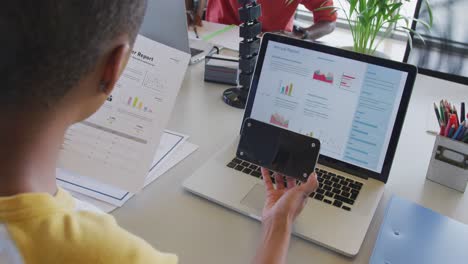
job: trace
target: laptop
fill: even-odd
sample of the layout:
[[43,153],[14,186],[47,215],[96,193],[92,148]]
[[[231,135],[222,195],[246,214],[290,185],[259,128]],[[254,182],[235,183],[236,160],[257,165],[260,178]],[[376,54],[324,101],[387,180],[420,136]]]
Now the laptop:
[[[389,174],[410,98],[417,70],[414,66],[308,42],[266,33],[263,38],[251,86],[244,118],[250,118],[292,131],[317,138],[321,141],[321,153],[316,171],[320,185],[318,190],[310,196],[309,201],[295,223],[293,234],[350,257],[358,254],[371,221],[384,191]],[[254,219],[260,220],[264,202],[265,192],[259,167],[237,158],[235,154],[239,141],[237,137],[186,180],[183,185],[186,190]]]
[[175,1],[159,0],[148,0],[147,10],[140,30],[140,34],[153,40],[192,55],[190,62],[192,64],[202,61],[209,53],[213,51],[214,46],[213,45],[201,40],[189,40],[188,35],[188,30],[185,3],[185,1],[179,0]]

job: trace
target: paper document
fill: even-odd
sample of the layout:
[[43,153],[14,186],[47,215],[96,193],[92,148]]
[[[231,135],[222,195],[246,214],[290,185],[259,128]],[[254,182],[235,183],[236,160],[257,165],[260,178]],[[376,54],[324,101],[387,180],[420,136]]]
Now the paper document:
[[[177,148],[167,155],[167,159],[163,162],[159,163],[149,174],[146,179],[145,183],[145,187],[176,165],[186,158],[191,154],[198,149],[198,146],[186,141]],[[79,192],[73,191],[67,189],[74,197],[80,200],[91,204],[97,207],[103,211],[108,213],[114,210],[123,204],[117,206],[92,197],[83,194]],[[131,198],[134,194],[130,194],[125,200],[126,201]]]
[[105,213],[109,213],[119,207],[110,204],[93,198],[77,192],[72,191],[67,189],[67,190],[74,198],[79,200],[88,204],[90,204],[98,208],[104,212]]
[[163,162],[162,162],[155,166],[153,170],[149,174],[145,181],[145,187],[169,170],[180,162],[198,149],[198,146],[189,142],[184,142],[180,147],[175,150],[173,154],[168,155],[167,159]]
[[76,175],[81,175],[101,183],[135,193],[141,190],[153,159],[179,90],[181,86],[189,61],[190,55],[158,43],[142,36],[138,36],[128,63],[113,92],[100,110],[88,119],[71,127],[66,135],[59,160],[59,167]]
[[199,38],[197,38],[192,26],[190,27],[189,32],[189,39],[197,39],[201,40],[206,41],[215,45],[224,47],[232,50],[239,51],[239,44],[242,39],[239,35],[239,27],[235,25],[227,25],[203,21],[203,27],[197,27],[197,30]]
[[[57,169],[57,181],[60,186],[66,189],[83,194],[116,206],[121,206],[129,199],[133,196],[132,192],[100,182],[93,178],[84,176],[62,169]],[[186,140],[189,136],[166,130],[161,138],[161,142],[151,164],[152,170],[148,169],[145,174],[145,184],[149,173],[151,173],[159,164],[163,164],[165,159],[168,159]]]
[[160,144],[153,159],[151,167],[149,171],[153,171],[156,167],[162,163],[175,151],[184,144],[188,137],[189,136],[172,131],[166,130],[163,135],[161,139]]

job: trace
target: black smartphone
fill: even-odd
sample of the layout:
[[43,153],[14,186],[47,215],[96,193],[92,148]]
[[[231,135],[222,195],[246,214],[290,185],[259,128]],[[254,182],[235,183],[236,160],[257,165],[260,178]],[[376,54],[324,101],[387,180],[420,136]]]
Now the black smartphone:
[[247,161],[281,174],[295,178],[301,181],[306,181],[308,177],[314,170],[320,154],[320,140],[281,128],[249,118],[244,121],[236,156],[240,159]]

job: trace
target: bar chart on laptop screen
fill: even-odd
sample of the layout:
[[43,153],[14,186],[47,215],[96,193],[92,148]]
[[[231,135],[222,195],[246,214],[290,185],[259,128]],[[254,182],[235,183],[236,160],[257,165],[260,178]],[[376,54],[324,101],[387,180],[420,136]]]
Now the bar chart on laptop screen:
[[284,82],[285,81],[280,81],[279,88],[279,93],[282,95],[291,97],[293,95],[294,85],[292,82],[288,83]]
[[342,156],[345,148],[348,135],[346,129],[335,129],[337,123],[344,127],[351,126],[353,111],[349,110],[356,108],[359,90],[359,86],[362,82],[365,66],[348,63],[353,70],[362,73],[345,72],[343,62],[338,58],[298,48],[292,48],[279,44],[265,59],[265,70],[262,74],[252,112],[252,117],[264,122],[299,133],[321,139],[323,152],[335,156]]
[[328,84],[333,85],[334,81],[334,77],[333,73],[329,72],[326,73],[321,71],[322,70],[316,70],[313,75],[313,79],[318,81],[323,82]]

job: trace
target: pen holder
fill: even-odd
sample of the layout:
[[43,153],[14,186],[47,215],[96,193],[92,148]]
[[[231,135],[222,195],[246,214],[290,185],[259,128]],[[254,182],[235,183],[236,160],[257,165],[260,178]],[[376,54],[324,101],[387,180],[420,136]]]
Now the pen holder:
[[437,136],[430,163],[426,178],[440,184],[464,193],[467,185],[468,177],[468,144],[445,137]]

